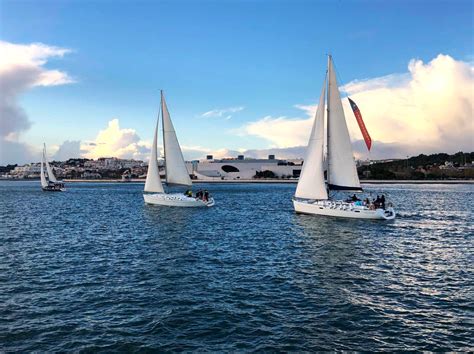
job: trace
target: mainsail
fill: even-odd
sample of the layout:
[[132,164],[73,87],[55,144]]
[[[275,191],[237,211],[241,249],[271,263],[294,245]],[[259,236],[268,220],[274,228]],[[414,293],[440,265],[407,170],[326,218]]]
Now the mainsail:
[[161,98],[163,126],[163,139],[166,168],[166,179],[168,184],[174,184],[191,186],[192,184],[177,138],[164,97],[163,92],[161,92]]
[[361,190],[360,184],[355,163],[350,139],[336,78],[336,74],[333,66],[332,57],[328,57],[328,116],[327,121],[328,129],[327,136],[328,174],[328,187],[332,190]]
[[48,186],[48,183],[45,176],[44,166],[45,158],[45,153],[43,149],[43,151],[41,160],[40,175],[41,181],[41,185],[44,189],[45,188]]
[[55,177],[51,167],[50,166],[47,159],[46,148],[45,143],[44,145],[44,157],[49,181],[50,181],[56,184],[57,180]]
[[325,105],[326,83],[326,77],[325,77],[323,86],[311,133],[305,157],[295,195],[297,198],[316,199],[322,200],[328,199],[324,178],[324,164],[323,162],[324,154],[323,150],[324,146],[324,119]]
[[161,181],[160,182],[159,169],[157,159],[157,140],[158,134],[159,114],[158,116],[157,123],[155,129],[153,142],[148,167],[147,175],[144,190],[146,192],[150,192],[163,193],[164,191]]

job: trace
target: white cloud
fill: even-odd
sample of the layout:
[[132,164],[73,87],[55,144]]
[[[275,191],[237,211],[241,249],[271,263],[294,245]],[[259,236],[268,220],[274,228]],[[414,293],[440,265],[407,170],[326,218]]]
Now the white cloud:
[[204,147],[198,146],[191,147],[187,146],[181,146],[185,160],[204,159],[208,155],[213,155],[213,157],[217,159],[221,158],[230,157],[235,157],[243,152],[245,150],[230,150],[225,148],[217,149],[212,149]]
[[66,54],[71,52],[70,49],[51,46],[39,43],[26,44],[28,45],[10,43],[5,41],[0,41],[0,47],[2,50],[2,55],[0,58],[0,67],[3,68],[20,65],[29,66],[41,66],[45,64],[50,57],[62,57]]
[[107,127],[99,132],[94,141],[81,144],[81,150],[85,151],[83,154],[84,157],[89,158],[96,159],[100,157],[114,157],[123,158],[144,159],[148,154],[150,150],[150,145],[148,142],[142,141],[134,129],[120,128],[119,120],[115,118],[109,121]]
[[247,123],[241,130],[243,134],[256,136],[267,140],[271,143],[270,147],[286,148],[289,147],[299,146],[307,142],[312,124],[312,119],[310,118],[303,119],[299,118],[288,118],[284,116],[275,118],[270,116],[267,116],[254,122]]
[[66,73],[58,70],[48,70],[44,66],[51,57],[62,57],[71,51],[69,49],[50,46],[38,43],[24,45],[0,41],[0,158],[0,164],[26,162],[37,159],[38,150],[20,141],[21,134],[31,128],[31,122],[23,109],[18,102],[19,96],[35,86],[53,86],[67,84],[75,81]]
[[[365,121],[374,138],[383,142],[405,144],[421,149],[427,152],[444,151],[452,152],[473,149],[474,123],[473,111],[474,103],[474,68],[468,63],[455,60],[449,56],[441,54],[425,65],[421,60],[411,60],[408,67],[409,73],[409,79],[403,79],[403,76],[395,76],[386,84],[377,78],[360,82],[353,82],[346,85],[345,89],[357,103],[362,112]],[[360,136],[353,118],[350,126],[352,131]]]
[[[419,60],[411,60],[408,66],[408,73],[387,75],[382,77],[347,83],[343,88],[358,105],[370,134],[374,142],[371,155],[375,158],[381,157],[400,157],[410,154],[442,152],[473,151],[474,121],[473,113],[474,101],[474,67],[470,63],[458,61],[447,55],[439,55],[426,64]],[[267,140],[271,147],[284,148],[305,145],[309,136],[316,106],[298,106],[307,113],[307,118],[267,117],[245,125],[239,130],[245,134],[256,136]],[[361,140],[361,134],[347,100],[343,99],[349,129],[353,140]],[[355,145],[356,156],[362,157],[367,153]]]
[[56,152],[52,155],[52,159],[58,161],[63,161],[67,160],[71,158],[77,158],[82,156],[82,155],[85,151],[81,150],[81,142],[79,141],[74,141],[66,140],[58,147],[57,148]]
[[[98,133],[96,138],[92,141],[82,143],[79,150],[76,150],[77,154],[76,157],[80,156],[95,159],[102,157],[132,158],[139,160],[148,161],[151,149],[151,142],[142,140],[134,129],[124,128],[120,128],[119,120],[115,118],[109,121],[106,128],[102,130]],[[241,152],[235,151],[225,149],[219,149],[215,150],[200,146],[191,146],[181,145],[183,155],[186,160],[203,159],[207,154],[211,154],[216,158],[235,156]],[[159,145],[158,148],[159,152],[159,156],[163,156],[163,147]]]
[[49,70],[44,67],[48,60],[57,57],[61,58],[66,54],[70,53],[71,49],[49,46],[41,43],[25,44],[16,44],[3,41],[0,41],[0,51],[2,54],[0,57],[0,73],[3,87],[4,78],[8,79],[8,86],[2,88],[2,92],[12,93],[24,87],[45,86],[52,86],[73,83],[74,81],[67,73],[57,70]]
[[282,148],[258,149],[252,149],[246,150],[242,153],[247,157],[263,159],[267,159],[269,154],[274,155],[278,159],[293,159],[304,158],[306,149],[304,146],[298,146],[294,147]]
[[229,120],[235,112],[236,113],[242,111],[246,107],[240,106],[238,107],[232,107],[221,109],[214,109],[206,112],[200,115],[202,116],[199,117],[206,118],[224,118],[225,120]]

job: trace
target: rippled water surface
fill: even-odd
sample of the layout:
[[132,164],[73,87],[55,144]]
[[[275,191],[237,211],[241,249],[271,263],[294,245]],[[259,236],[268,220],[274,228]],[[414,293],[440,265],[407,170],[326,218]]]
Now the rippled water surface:
[[474,185],[390,185],[366,186],[370,192],[384,191],[394,202],[401,215],[393,222],[347,220],[293,214],[291,199],[296,185],[270,184],[224,184],[204,185],[215,195],[216,207],[206,209],[183,209],[143,205],[142,184],[69,184],[66,193],[42,193],[37,182],[0,182],[0,349],[9,351],[126,350],[156,349],[180,351],[280,350],[286,351],[338,349],[369,350],[473,350],[474,286],[473,232]]

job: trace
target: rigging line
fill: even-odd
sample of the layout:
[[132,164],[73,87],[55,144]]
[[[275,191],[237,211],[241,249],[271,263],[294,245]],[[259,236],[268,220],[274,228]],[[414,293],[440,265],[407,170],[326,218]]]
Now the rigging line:
[[345,97],[349,97],[349,93],[345,90],[343,83],[345,83],[345,81],[343,81],[342,77],[337,69],[337,67],[334,61],[334,60],[332,61],[334,70],[335,71],[339,86],[338,88],[340,92],[342,91],[345,95]]
[[327,185],[329,191],[330,177],[330,167],[329,142],[330,136],[329,132],[330,126],[330,110],[329,106],[330,100],[330,93],[331,89],[330,84],[331,81],[329,69],[330,69],[330,64],[332,60],[332,56],[328,54],[327,71],[326,94],[326,123],[324,130],[326,134],[326,140],[323,144],[323,149],[326,148],[326,157],[327,163],[326,167]]
[[[326,82],[326,86],[327,86],[328,76],[328,69],[327,67],[324,73],[323,79],[323,83]],[[319,97],[312,102],[315,102],[318,107],[319,104],[320,96],[317,96]],[[316,109],[313,116],[312,115],[313,120],[315,118],[317,109]],[[326,105],[326,99],[325,101],[325,107]],[[327,91],[326,93],[325,93],[327,97]],[[325,90],[326,92],[327,90],[327,89]],[[328,55],[327,53],[326,55]]]
[[[336,65],[335,64],[333,60],[333,67],[335,71],[338,82],[340,86],[338,87],[341,93],[341,90],[345,95],[344,99],[345,98],[349,98],[350,96],[348,92],[345,88],[345,85],[342,85],[343,82],[342,77],[337,69]],[[370,156],[370,150],[368,150],[369,154],[369,158]],[[342,101],[342,96],[341,99]],[[365,140],[364,137],[363,139]],[[371,147],[372,149],[372,146]]]

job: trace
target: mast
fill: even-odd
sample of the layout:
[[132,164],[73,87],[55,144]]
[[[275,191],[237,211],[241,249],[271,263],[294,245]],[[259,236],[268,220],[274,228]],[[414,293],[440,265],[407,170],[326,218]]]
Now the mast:
[[361,191],[361,189],[353,154],[352,146],[338,86],[332,58],[333,57],[329,56],[328,67],[329,80],[328,91],[328,148],[328,186],[330,190],[357,190]]
[[[330,163],[329,154],[330,154],[329,150],[330,124],[330,109],[329,105],[330,99],[330,85],[331,81],[327,79],[327,125],[326,150],[327,170],[326,169],[327,180],[327,184],[329,187],[330,179]],[[330,74],[330,72],[329,74],[331,56],[332,55],[328,54],[327,72],[328,78]]]
[[160,90],[160,95],[161,105],[160,103],[162,122],[163,142],[163,155],[165,171],[165,180],[167,184],[168,182],[168,164],[166,160],[165,137],[165,131],[164,112],[164,99],[163,90]]

